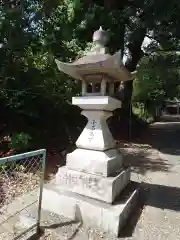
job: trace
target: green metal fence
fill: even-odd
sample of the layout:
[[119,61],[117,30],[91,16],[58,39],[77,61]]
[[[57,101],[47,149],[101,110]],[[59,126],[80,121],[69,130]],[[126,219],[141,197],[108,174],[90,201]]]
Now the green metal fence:
[[34,151],[16,155],[8,157],[0,158],[0,239],[6,239],[11,240],[23,238],[33,234],[39,232],[40,228],[41,211],[42,195],[44,179],[45,172],[46,156],[46,152],[45,148],[40,150]]

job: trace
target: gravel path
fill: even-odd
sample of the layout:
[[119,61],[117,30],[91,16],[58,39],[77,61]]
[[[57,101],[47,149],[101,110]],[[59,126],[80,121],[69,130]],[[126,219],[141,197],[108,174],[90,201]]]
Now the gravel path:
[[[122,151],[129,153],[126,158],[127,162],[132,164],[132,172],[133,170],[132,179],[134,180],[143,181],[144,187],[149,189],[149,193],[144,208],[133,233],[132,237],[126,239],[143,240],[167,239],[169,240],[180,239],[180,230],[179,226],[180,220],[180,150],[180,122],[170,122],[166,121],[153,124],[149,128],[144,137],[137,145],[129,146]],[[132,156],[134,152],[139,152],[138,156]]]

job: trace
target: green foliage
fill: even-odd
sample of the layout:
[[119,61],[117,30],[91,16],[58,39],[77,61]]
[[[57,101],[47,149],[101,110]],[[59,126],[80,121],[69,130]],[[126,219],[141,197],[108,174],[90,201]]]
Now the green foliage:
[[143,121],[147,123],[151,123],[154,119],[154,115],[153,117],[152,113],[150,113],[146,107],[146,105],[141,102],[142,103],[138,102],[135,102],[137,103],[134,103],[132,107],[133,112],[137,117],[138,115],[138,118],[143,120]]
[[[145,35],[149,35],[154,41],[145,49],[149,56],[142,59],[134,85],[133,102],[143,103],[147,109],[152,109],[151,105],[160,104],[165,98],[180,94],[178,81],[179,77],[179,61],[176,54],[166,55],[166,51],[179,49],[180,31],[177,27],[180,23],[179,13],[180,9],[180,4],[178,0],[168,1],[120,1],[116,0],[108,1],[95,0],[91,1],[71,0],[53,1],[49,0],[43,1],[37,0],[33,1],[25,0],[18,5],[11,3],[0,6],[0,46],[0,105],[3,119],[17,132],[28,132],[34,140],[38,137],[38,142],[42,142],[47,134],[63,136],[65,140],[57,144],[63,144],[68,141],[70,133],[81,125],[82,120],[79,116],[79,110],[70,105],[71,98],[80,92],[80,86],[67,76],[59,72],[53,58],[68,62],[72,61],[83,54],[84,50],[88,51],[91,46],[92,32],[101,26],[111,31],[111,41],[109,45],[111,53],[122,48],[122,54],[125,50],[129,50],[128,60],[132,60],[131,69],[136,68],[137,63],[141,57],[141,45]],[[21,144],[26,144],[22,147],[27,149],[30,139],[17,135],[12,143],[19,148]],[[161,51],[161,53],[151,57],[149,53]]]
[[30,142],[32,139],[29,135],[29,134],[22,132],[20,133],[14,133],[12,136],[10,144],[9,142],[9,147],[15,149],[19,151],[24,151],[28,150],[30,146]]
[[12,172],[12,170],[16,171],[17,172],[21,172],[25,170],[25,168],[22,164],[15,162],[11,162],[7,163],[0,165],[0,172],[2,171],[7,173],[8,175],[8,171],[11,172]]
[[180,60],[179,55],[175,54],[171,54],[161,53],[162,54],[157,54],[147,58],[147,57],[141,60],[136,79],[134,82],[133,101],[135,103],[143,104],[145,109],[151,114],[155,114],[155,108],[163,105],[164,100],[173,98],[179,95],[180,77]]

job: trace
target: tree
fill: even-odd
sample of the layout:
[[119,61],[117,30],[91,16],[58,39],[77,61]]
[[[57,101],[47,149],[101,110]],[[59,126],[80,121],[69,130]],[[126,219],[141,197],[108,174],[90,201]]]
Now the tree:
[[[57,0],[53,1],[49,0],[44,1],[38,0],[26,0],[22,1],[5,1],[0,7],[0,29],[1,33],[0,40],[1,44],[0,51],[1,56],[0,61],[0,101],[1,107],[8,116],[23,116],[26,121],[34,122],[34,127],[38,121],[40,125],[55,127],[60,121],[62,130],[71,125],[72,113],[78,120],[73,122],[75,126],[79,120],[77,117],[79,112],[73,109],[68,103],[72,96],[79,92],[79,87],[74,81],[58,71],[54,59],[55,57],[63,61],[71,61],[82,55],[83,50],[87,48],[92,39],[92,34],[101,25],[105,29],[110,29],[112,36],[109,45],[111,52],[121,49],[126,58],[125,64],[129,71],[135,71],[143,56],[149,59],[147,65],[151,66],[151,59],[155,53],[165,53],[178,51],[180,31],[177,26],[180,22],[179,16],[180,4],[177,0],[173,0],[169,2],[160,1],[132,0],[90,0],[83,1],[73,0]],[[121,112],[121,119],[127,124],[130,111],[130,105],[133,87],[133,81],[123,83],[123,93],[123,108]],[[159,83],[158,87],[169,88],[170,72],[165,85]],[[144,39],[148,37],[152,41],[147,47],[143,47]],[[160,70],[155,71],[150,66],[148,74],[156,74]],[[144,74],[146,66],[141,63],[140,71]],[[139,84],[142,84],[141,78],[138,74]],[[161,58],[162,66],[166,58]],[[171,63],[172,59],[168,58],[167,64]],[[151,76],[149,81],[156,82]],[[161,80],[168,75],[161,76]],[[143,84],[146,89],[146,80]],[[137,94],[142,95],[142,91]],[[162,69],[158,64],[157,67]],[[170,71],[174,71],[172,67]]]
[[[104,25],[107,29],[111,24],[110,29],[116,37],[116,40],[112,38],[114,49],[112,50],[122,49],[124,53],[127,53],[127,58],[125,65],[130,72],[135,71],[139,62],[144,55],[151,56],[155,52],[159,52],[159,51],[175,53],[179,48],[180,30],[176,27],[180,22],[179,13],[180,7],[180,3],[176,0],[165,2],[163,0],[159,1],[133,0],[125,0],[121,1],[115,0],[110,1],[106,0],[95,0],[93,1],[89,1],[89,8],[91,8],[93,4],[100,6],[99,14],[101,15],[100,19],[98,23]],[[124,82],[121,90],[124,93],[119,95],[124,96],[123,107],[120,112],[121,116],[121,121],[125,123],[129,123],[130,105],[133,88],[133,81]],[[143,44],[147,38],[151,40],[147,47],[143,49]]]
[[[53,48],[53,44],[48,49],[48,32],[46,32],[46,24],[50,18],[46,10],[48,6],[43,6],[42,1],[33,1],[25,0],[22,2],[12,1],[0,6],[0,28],[1,32],[0,41],[1,45],[0,50],[0,104],[2,113],[1,116],[1,123],[12,127],[11,131],[24,131],[28,132],[36,138],[41,139],[36,141],[43,142],[45,138],[41,137],[47,133],[53,136],[55,132],[59,132],[64,138],[61,144],[66,144],[70,136],[70,129],[75,129],[79,121],[75,121],[78,118],[79,112],[71,106],[68,102],[74,94],[78,91],[78,87],[71,81],[57,70],[54,60]],[[73,54],[73,46],[66,47],[66,43],[62,48],[64,52],[63,58],[66,59]],[[70,123],[71,117],[72,113],[74,118],[73,123]],[[51,136],[46,136],[47,140]]]
[[139,63],[138,73],[134,82],[133,101],[135,103],[142,103],[148,112],[155,114],[155,108],[163,105],[164,100],[173,98],[179,95],[179,88],[180,80],[179,82],[180,74],[180,67],[179,69],[180,58],[178,54],[162,52],[160,52],[147,57],[143,57]]

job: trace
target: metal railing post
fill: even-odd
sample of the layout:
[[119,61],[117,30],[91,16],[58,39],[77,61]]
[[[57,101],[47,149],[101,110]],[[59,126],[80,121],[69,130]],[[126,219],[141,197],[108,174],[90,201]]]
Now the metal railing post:
[[38,209],[37,222],[37,233],[40,232],[40,228],[41,216],[42,203],[43,189],[45,177],[46,160],[46,151],[45,149],[43,153],[42,164],[42,173],[40,181],[39,197],[38,205]]

